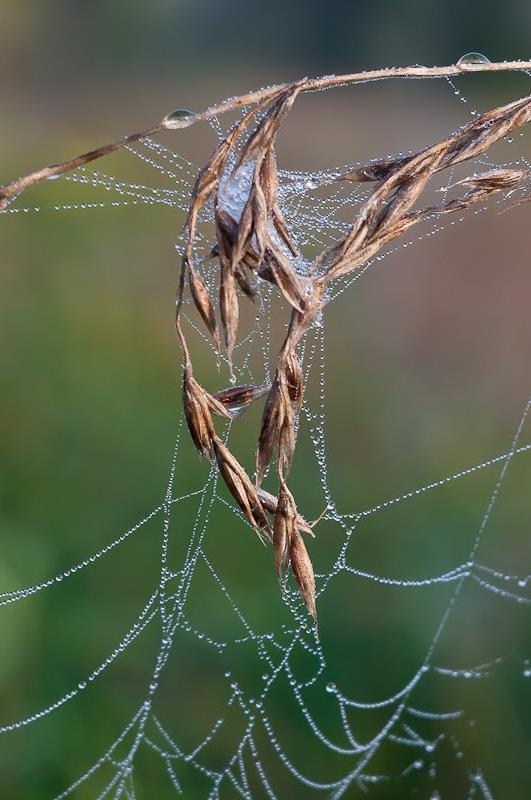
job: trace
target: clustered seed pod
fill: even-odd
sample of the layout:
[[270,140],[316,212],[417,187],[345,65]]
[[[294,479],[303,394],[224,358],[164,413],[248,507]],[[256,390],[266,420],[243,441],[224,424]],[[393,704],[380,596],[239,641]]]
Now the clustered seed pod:
[[[303,82],[284,87],[257,105],[235,124],[199,173],[191,197],[185,228],[185,246],[177,304],[177,328],[184,354],[183,403],[188,426],[198,453],[210,459],[214,455],[221,477],[244,516],[260,538],[272,544],[277,576],[283,581],[289,564],[306,608],[317,623],[314,570],[301,533],[312,533],[312,528],[299,513],[287,480],[295,453],[297,424],[304,392],[303,374],[295,349],[322,310],[327,284],[353,271],[412,226],[434,216],[453,213],[484,200],[500,190],[509,194],[531,177],[531,170],[494,169],[460,180],[445,189],[464,189],[465,194],[420,209],[416,205],[433,175],[479,155],[531,118],[531,103],[528,97],[479,116],[443,141],[406,157],[382,160],[344,172],[340,180],[378,182],[376,188],[360,208],[353,223],[342,238],[319,254],[305,277],[297,273],[295,261],[299,256],[279,206],[275,140],[282,121],[303,86]],[[179,322],[186,274],[192,299],[217,349],[221,346],[214,306],[192,258],[199,212],[210,199],[213,203],[216,242],[206,257],[219,262],[219,309],[230,374],[239,321],[239,291],[254,302],[257,283],[262,279],[276,286],[290,307],[290,321],[271,384],[234,386],[209,395],[193,378],[188,348]],[[250,405],[267,393],[257,445],[255,484],[216,433],[211,414],[233,420]],[[242,168],[250,175],[249,191],[239,214],[225,209],[220,192]],[[278,497],[260,487],[276,458],[279,482]],[[258,113],[263,115],[236,155],[236,147]],[[230,177],[226,177],[229,161],[234,164]],[[529,201],[529,194],[519,201]]]

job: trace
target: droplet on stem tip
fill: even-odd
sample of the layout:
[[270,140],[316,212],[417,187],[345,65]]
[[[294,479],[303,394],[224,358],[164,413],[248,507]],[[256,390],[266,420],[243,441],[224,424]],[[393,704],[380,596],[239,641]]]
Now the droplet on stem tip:
[[197,115],[196,113],[186,109],[176,109],[165,116],[162,121],[163,126],[168,129],[177,129],[186,127],[192,124]]

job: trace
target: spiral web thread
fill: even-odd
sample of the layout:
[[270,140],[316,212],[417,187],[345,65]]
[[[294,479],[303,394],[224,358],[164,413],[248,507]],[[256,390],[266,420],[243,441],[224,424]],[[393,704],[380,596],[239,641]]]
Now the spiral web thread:
[[[353,598],[362,582],[424,592],[443,586],[448,594],[444,614],[433,621],[433,635],[424,656],[404,685],[391,695],[369,703],[360,698],[355,688],[326,683],[324,677],[331,672],[326,650],[310,623],[296,591],[288,586],[282,598],[292,623],[276,630],[260,630],[233,598],[231,589],[207,554],[212,511],[220,505],[242,529],[246,525],[237,508],[218,493],[218,472],[212,467],[203,486],[181,495],[175,479],[177,459],[189,457],[191,449],[180,422],[163,501],[116,539],[63,572],[34,585],[0,594],[0,607],[18,603],[75,576],[143,532],[150,521],[157,520],[162,530],[159,580],[136,619],[107,658],[67,693],[25,719],[0,725],[1,735],[30,726],[74,699],[108,670],[126,649],[154,625],[160,629],[159,649],[145,693],[131,718],[93,765],[55,799],[68,798],[102,772],[110,776],[96,798],[135,798],[135,770],[139,751],[145,747],[159,757],[177,794],[183,792],[180,770],[182,763],[202,774],[208,785],[209,798],[221,797],[228,787],[230,796],[279,798],[262,752],[263,736],[284,770],[301,786],[302,796],[318,795],[333,798],[348,797],[356,786],[362,795],[378,785],[424,772],[432,779],[432,798],[439,798],[435,758],[442,741],[450,741],[456,758],[463,758],[462,745],[449,730],[450,723],[466,714],[459,706],[438,712],[424,707],[416,694],[427,677],[436,675],[449,681],[484,680],[504,664],[504,653],[483,664],[456,668],[438,662],[437,645],[455,616],[457,602],[465,587],[472,585],[503,603],[529,608],[531,576],[508,573],[480,560],[479,546],[489,531],[489,520],[515,465],[531,452],[530,397],[522,398],[521,412],[505,451],[382,501],[369,508],[352,511],[337,509],[328,479],[325,428],[325,322],[323,318],[307,334],[300,354],[306,379],[319,375],[317,398],[304,399],[299,437],[311,436],[320,479],[326,520],[342,531],[341,543],[326,572],[317,572],[317,604],[339,576],[351,578]],[[365,520],[393,506],[414,500],[483,471],[492,477],[492,487],[466,559],[438,575],[396,578],[357,569],[348,549],[354,533],[362,537]],[[212,768],[206,753],[226,722],[223,716],[206,725],[204,736],[191,751],[179,745],[180,731],[187,721],[176,719],[171,730],[157,711],[157,691],[179,631],[199,638],[213,653],[237,655],[239,645],[252,646],[263,673],[261,687],[249,693],[229,671],[225,672],[227,713],[236,708],[243,720],[243,733],[223,768]],[[283,212],[299,248],[326,247],[347,229],[347,220],[373,188],[335,183],[340,167],[315,173],[280,171],[280,199]],[[129,149],[132,156],[142,159],[170,184],[168,188],[129,183],[100,171],[81,168],[65,179],[69,182],[107,190],[112,199],[50,206],[55,210],[94,209],[108,206],[157,205],[186,210],[196,166],[151,138]],[[311,736],[323,751],[342,757],[337,779],[325,783],[314,778],[313,764],[296,764],[268,712],[268,699],[278,681],[287,679],[292,699],[300,709],[304,736]],[[270,286],[260,289],[255,327],[236,346],[237,383],[256,383],[269,378],[274,349],[270,350],[270,308],[276,294]],[[218,640],[191,623],[186,608],[198,567],[207,570],[214,595],[224,597],[226,613],[236,616],[241,635],[233,640]],[[333,301],[378,264],[400,249],[462,222],[465,216],[434,223],[410,240],[401,242],[333,286],[327,301]],[[336,706],[342,736],[330,737],[313,717],[309,689],[324,692]],[[403,768],[395,775],[381,774],[372,766],[382,748],[391,744],[406,754]],[[467,766],[468,798],[493,797],[481,765]],[[360,741],[351,716],[352,712],[374,713],[379,722],[371,739]],[[172,524],[182,504],[197,503],[194,528],[187,532]],[[301,648],[314,666],[303,680],[297,673],[294,655]],[[173,536],[188,537],[177,570],[172,558]],[[212,346],[189,306],[185,317],[207,348]],[[25,214],[46,209],[11,205],[6,214]],[[204,267],[202,275],[211,293],[215,293],[214,271]],[[258,374],[250,354],[254,347],[263,357],[263,374]],[[493,166],[487,153],[473,163],[477,172]],[[211,242],[198,236],[197,257],[203,256]],[[421,733],[425,721],[440,729],[436,736]],[[527,661],[521,666],[522,677],[531,677],[531,667]],[[531,165],[524,157],[500,165]],[[515,200],[505,195],[496,201],[502,208]],[[467,101],[453,82],[447,81],[460,101]],[[494,204],[468,213],[492,212]],[[207,223],[213,209],[206,208],[203,217]],[[440,190],[453,183],[449,174]],[[221,136],[218,121],[212,124]]]

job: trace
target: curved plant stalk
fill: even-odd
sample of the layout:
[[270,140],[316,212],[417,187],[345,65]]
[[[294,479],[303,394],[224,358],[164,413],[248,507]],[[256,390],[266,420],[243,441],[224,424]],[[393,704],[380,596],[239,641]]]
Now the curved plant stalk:
[[[174,122],[171,113],[155,126],[128,136],[63,162],[46,166],[12,182],[0,190],[0,212],[4,210],[11,199],[17,196],[30,187],[47,179],[55,178],[149,136],[190,126],[202,120],[208,120],[228,112],[256,104],[268,103],[277,95],[289,89],[290,84],[283,84],[248,93],[222,102],[198,114],[187,114],[185,119]],[[468,72],[487,72],[522,71],[531,69],[531,61],[516,60],[508,62],[462,63],[439,67],[410,66],[399,68],[389,68],[320,78],[306,79],[299,82],[300,92],[313,92],[361,82],[378,81],[396,78],[436,78],[455,76]]]

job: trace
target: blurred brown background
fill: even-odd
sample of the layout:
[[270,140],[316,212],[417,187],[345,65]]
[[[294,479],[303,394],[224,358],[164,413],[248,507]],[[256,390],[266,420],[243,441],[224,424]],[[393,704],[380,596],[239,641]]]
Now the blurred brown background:
[[[102,547],[160,503],[165,490],[179,409],[179,360],[173,326],[176,262],[173,245],[184,217],[173,208],[142,207],[3,216],[0,278],[1,368],[0,591],[8,591],[46,579]],[[288,78],[393,65],[451,63],[466,51],[479,50],[495,60],[529,57],[530,5],[522,0],[462,3],[244,2],[91,2],[4,0],[0,13],[0,183],[150,124],[175,106],[197,109],[230,95]],[[330,487],[339,510],[354,513],[507,451],[530,391],[529,205],[498,215],[496,207],[382,261],[326,310],[326,429]],[[470,581],[459,600],[434,662],[460,669],[504,654],[504,662],[490,680],[428,679],[418,702],[435,711],[465,709],[463,721],[447,725],[432,777],[426,765],[398,785],[392,781],[370,789],[370,797],[465,798],[468,772],[481,767],[495,798],[526,799],[531,792],[529,694],[522,672],[530,647],[528,609],[484,591]],[[105,659],[134,620],[158,578],[161,520],[155,518],[136,537],[88,569],[30,599],[0,609],[0,726],[32,714],[63,695]],[[368,85],[300,99],[279,143],[282,168],[318,169],[420,147],[449,133],[480,110],[528,93],[530,79],[520,74],[462,79],[465,105],[442,80]],[[452,585],[424,590],[386,587],[344,575],[335,579],[320,604],[321,637],[328,665],[307,703],[326,734],[342,743],[335,698],[323,689],[331,681],[349,695],[368,702],[399,691],[419,666],[448,602]],[[0,736],[0,798],[42,800],[58,794],[102,754],[143,697],[161,634],[157,624],[77,699],[27,728]],[[399,578],[434,576],[465,561],[499,476],[500,464],[361,520],[348,550],[348,564],[382,575]],[[192,750],[221,715],[227,722],[205,759],[213,768],[227,762],[244,728],[240,714],[227,712],[227,670],[251,693],[262,678],[254,649],[228,647],[220,658],[194,637],[181,632],[158,694],[158,710],[183,750]],[[213,516],[205,548],[256,631],[276,631],[293,624],[279,598],[269,557],[221,505]],[[502,571],[523,575],[529,571],[530,461],[524,453],[512,461],[477,559]],[[347,771],[344,758],[318,747],[285,681],[268,700],[268,712],[289,758],[315,780],[334,780]],[[190,622],[223,642],[242,635],[237,618],[215,592],[209,576],[199,572],[190,601]],[[323,509],[308,433],[303,430],[293,480],[299,504],[310,519]],[[174,796],[160,760],[146,752],[140,758],[136,787],[139,799]],[[312,791],[291,779],[264,737],[257,736],[263,762],[278,797],[312,797]],[[28,192],[18,205],[50,205],[92,199],[83,188],[63,181]],[[102,171],[157,186],[172,186],[166,177],[123,154],[100,163]],[[163,143],[200,165],[215,141],[210,128],[166,137]],[[177,466],[175,494],[201,487],[207,472],[185,439]],[[311,550],[318,572],[329,568],[344,537],[341,529],[325,521]],[[176,559],[197,510],[187,501],[174,512],[171,533]],[[373,771],[398,775],[416,755],[384,747]],[[207,781],[181,764],[177,770],[187,798],[207,797]],[[500,163],[531,155],[528,133],[496,151]],[[352,720],[362,741],[374,733],[375,718]],[[76,798],[95,798],[101,786],[96,782],[78,790]],[[423,733],[436,737],[442,725],[426,723]],[[531,426],[526,424],[519,443],[531,443]],[[250,415],[246,430],[256,429],[259,417]],[[317,387],[309,386],[310,401],[318,404]],[[363,796],[353,785],[346,797]]]

